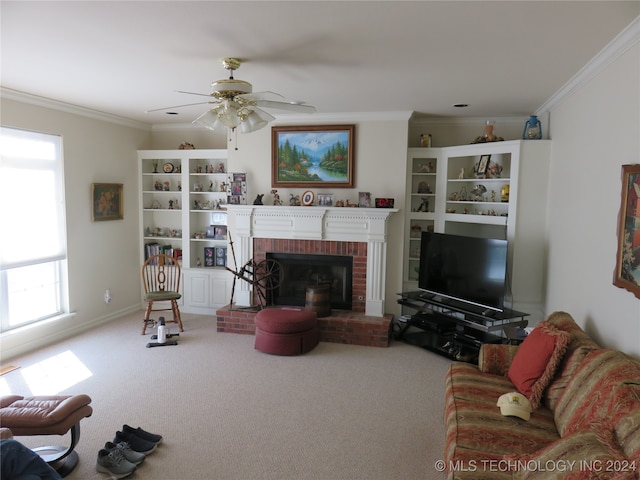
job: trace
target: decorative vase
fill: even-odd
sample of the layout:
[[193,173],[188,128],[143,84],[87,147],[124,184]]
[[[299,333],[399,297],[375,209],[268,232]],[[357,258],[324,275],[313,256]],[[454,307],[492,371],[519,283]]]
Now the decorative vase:
[[495,122],[488,120],[487,120],[485,125],[485,129],[484,138],[486,142],[491,142],[496,141],[496,137],[497,138],[494,134],[494,130]]

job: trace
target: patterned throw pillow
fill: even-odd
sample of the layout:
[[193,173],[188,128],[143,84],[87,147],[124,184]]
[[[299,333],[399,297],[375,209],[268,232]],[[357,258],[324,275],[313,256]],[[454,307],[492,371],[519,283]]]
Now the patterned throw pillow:
[[507,373],[508,377],[518,390],[528,398],[534,410],[539,406],[544,390],[551,382],[566,350],[569,339],[568,333],[557,329],[546,322],[542,322],[527,336],[519,348]]

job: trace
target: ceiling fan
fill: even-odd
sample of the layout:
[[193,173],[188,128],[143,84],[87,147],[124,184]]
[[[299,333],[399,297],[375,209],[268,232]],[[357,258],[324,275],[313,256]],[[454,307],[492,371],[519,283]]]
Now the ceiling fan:
[[242,133],[247,133],[259,130],[276,118],[261,108],[269,108],[306,113],[316,112],[316,108],[303,102],[286,102],[282,96],[273,92],[259,92],[253,93],[251,83],[234,78],[233,72],[241,66],[241,60],[234,58],[222,58],[222,66],[231,73],[229,78],[212,82],[212,90],[210,94],[204,94],[181,91],[179,93],[212,97],[208,101],[150,110],[146,113],[201,104],[213,104],[213,107],[192,122],[213,130],[225,127],[233,130],[237,129]]

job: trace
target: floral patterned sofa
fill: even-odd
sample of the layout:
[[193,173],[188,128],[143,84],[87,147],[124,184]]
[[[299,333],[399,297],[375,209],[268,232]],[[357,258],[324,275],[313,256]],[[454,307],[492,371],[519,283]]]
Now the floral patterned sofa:
[[[520,346],[487,344],[482,347],[477,365],[453,361],[447,374],[445,411],[446,441],[443,465],[448,479],[498,480],[507,479],[638,479],[640,471],[640,363],[619,351],[600,348],[565,312],[556,312],[534,329]],[[529,421],[513,416],[503,416],[495,403],[502,394],[519,391],[530,400],[533,410]],[[532,374],[531,366],[537,363],[543,371]],[[524,371],[524,379],[519,375],[518,368]]]

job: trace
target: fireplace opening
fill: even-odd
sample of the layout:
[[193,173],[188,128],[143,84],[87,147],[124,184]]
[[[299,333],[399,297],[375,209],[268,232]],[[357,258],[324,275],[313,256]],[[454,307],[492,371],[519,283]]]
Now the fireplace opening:
[[349,256],[275,253],[266,253],[266,258],[277,261],[282,267],[283,272],[282,281],[278,287],[267,292],[267,302],[272,305],[305,306],[307,286],[327,285],[330,287],[330,298],[331,308],[342,310],[352,310],[352,285],[353,257]]

